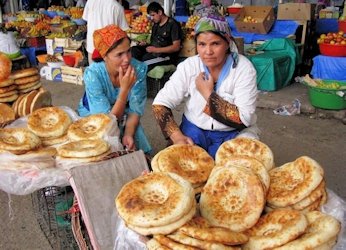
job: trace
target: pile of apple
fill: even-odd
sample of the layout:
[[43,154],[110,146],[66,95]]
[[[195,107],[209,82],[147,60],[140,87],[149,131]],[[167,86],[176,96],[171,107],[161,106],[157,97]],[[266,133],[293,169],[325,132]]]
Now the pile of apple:
[[243,22],[250,23],[257,23],[258,21],[254,18],[250,16],[245,16],[243,20]]
[[189,29],[194,29],[195,25],[196,25],[200,18],[200,16],[195,15],[191,15],[188,19],[185,25],[186,28]]
[[129,30],[133,33],[150,33],[151,31],[152,25],[152,21],[147,17],[148,16],[143,14],[139,16],[132,21],[130,27],[131,25],[131,30]]
[[317,39],[317,43],[319,44],[323,44],[340,45],[346,45],[346,38],[343,31],[338,31],[340,32],[334,33],[321,34],[319,38]]

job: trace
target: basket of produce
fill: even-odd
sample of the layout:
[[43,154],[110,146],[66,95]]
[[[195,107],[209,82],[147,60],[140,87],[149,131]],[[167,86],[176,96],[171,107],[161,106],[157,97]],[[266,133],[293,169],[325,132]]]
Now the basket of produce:
[[346,56],[346,38],[343,31],[340,31],[336,33],[321,34],[317,41],[318,45],[319,43],[319,48],[322,55],[339,57],[343,57]]
[[306,76],[303,82],[308,88],[308,92],[310,103],[315,107],[324,109],[339,110],[346,109],[346,82],[331,80],[312,79]]

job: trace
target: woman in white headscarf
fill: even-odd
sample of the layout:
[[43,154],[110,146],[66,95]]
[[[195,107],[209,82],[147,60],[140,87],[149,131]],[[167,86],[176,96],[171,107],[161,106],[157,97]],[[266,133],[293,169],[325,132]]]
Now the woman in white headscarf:
[[[258,139],[256,125],[256,116],[255,112],[257,95],[256,70],[246,57],[238,54],[235,43],[231,36],[229,25],[223,17],[217,16],[200,18],[195,28],[195,37],[198,55],[188,58],[179,64],[176,71],[154,99],[152,110],[156,119],[166,139],[170,139],[173,144],[196,144],[207,150],[210,155],[214,157],[219,146],[225,141],[241,135]],[[185,107],[181,125],[179,127],[173,117],[172,110],[185,100]]]

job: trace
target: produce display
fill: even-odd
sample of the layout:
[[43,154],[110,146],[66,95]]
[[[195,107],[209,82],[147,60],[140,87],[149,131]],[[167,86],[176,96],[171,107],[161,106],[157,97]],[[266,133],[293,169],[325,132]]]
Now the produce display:
[[243,20],[243,22],[250,23],[258,23],[258,21],[254,18],[250,16],[245,16]]
[[151,31],[152,24],[151,20],[147,17],[148,16],[143,14],[133,19],[133,20],[130,25],[131,28],[129,32],[132,33],[150,33]]
[[[190,145],[174,145],[162,150],[153,158],[152,163],[154,172],[140,176],[124,185],[115,200],[116,208],[127,227],[141,235],[147,236],[146,245],[148,249],[254,249],[308,249],[332,249],[342,228],[340,222],[332,216],[319,211],[327,201],[326,185],[323,168],[314,160],[306,156],[302,156],[293,161],[277,167],[274,163],[273,153],[267,145],[255,139],[238,138],[222,143],[216,154],[215,163],[200,193],[199,205],[195,206],[191,196],[197,183],[193,181],[199,171],[204,172],[205,166],[200,166],[204,155],[202,151]],[[250,159],[254,159],[258,163],[254,164]]]
[[318,44],[323,44],[340,45],[346,45],[346,38],[343,31],[338,31],[340,32],[334,33],[321,34],[317,41]]

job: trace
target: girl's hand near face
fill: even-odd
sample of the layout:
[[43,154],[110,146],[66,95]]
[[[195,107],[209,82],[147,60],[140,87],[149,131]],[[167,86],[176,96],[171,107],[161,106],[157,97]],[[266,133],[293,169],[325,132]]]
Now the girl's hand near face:
[[122,67],[119,67],[119,76],[120,88],[129,91],[132,87],[136,81],[136,73],[134,67],[131,65],[129,65],[126,71],[127,72],[124,72]]
[[212,92],[213,92],[214,88],[214,81],[211,75],[210,74],[207,78],[206,73],[202,72],[197,77],[195,81],[196,87],[197,89],[204,98],[206,100],[208,100],[209,97]]

